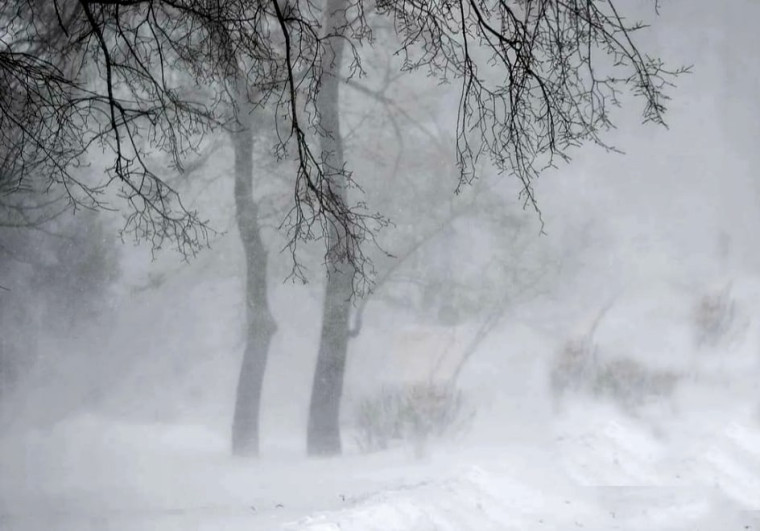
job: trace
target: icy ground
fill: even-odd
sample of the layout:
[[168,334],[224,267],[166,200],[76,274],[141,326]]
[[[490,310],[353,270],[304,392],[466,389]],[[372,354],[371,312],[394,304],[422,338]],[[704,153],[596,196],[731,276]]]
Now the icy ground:
[[586,403],[574,408],[552,424],[545,437],[515,437],[513,442],[490,446],[434,448],[429,458],[416,462],[405,449],[381,454],[312,461],[300,458],[295,450],[272,451],[258,463],[228,459],[225,438],[197,426],[125,424],[86,414],[50,429],[2,441],[0,488],[0,529],[10,530],[291,530],[316,531],[381,530],[385,531],[553,529],[690,530],[721,531],[760,529],[760,426],[751,408],[726,416],[683,413],[675,421],[657,426],[651,421],[624,416],[611,407]]

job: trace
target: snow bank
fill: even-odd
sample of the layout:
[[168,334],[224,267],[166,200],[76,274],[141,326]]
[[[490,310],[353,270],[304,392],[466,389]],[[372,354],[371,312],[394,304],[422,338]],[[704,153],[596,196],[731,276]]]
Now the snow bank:
[[544,484],[540,489],[520,479],[504,475],[497,465],[487,467],[473,466],[447,481],[421,484],[415,487],[378,493],[351,508],[314,515],[284,526],[287,531],[494,531],[546,529],[553,530],[581,529],[592,530],[670,530],[719,529],[728,531],[755,528],[750,526],[760,524],[758,515],[735,507],[715,490],[703,488],[665,487],[572,487],[558,475],[556,484]]
[[555,491],[541,490],[508,476],[488,471],[481,466],[471,466],[454,477],[440,482],[424,483],[414,487],[388,491],[376,494],[352,508],[310,517],[286,526],[288,530],[309,531],[368,530],[399,531],[416,530],[420,531],[489,530],[519,529],[550,525],[552,521],[568,517],[568,512],[580,519],[594,518],[593,506],[583,501],[568,502]]

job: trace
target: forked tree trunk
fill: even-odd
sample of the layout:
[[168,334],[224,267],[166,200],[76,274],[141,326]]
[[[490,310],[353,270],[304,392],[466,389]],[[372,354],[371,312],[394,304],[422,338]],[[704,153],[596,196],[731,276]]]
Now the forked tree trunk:
[[[311,456],[340,454],[342,449],[339,422],[341,401],[349,335],[349,315],[354,268],[338,250],[345,242],[346,234],[342,232],[342,226],[340,222],[331,224],[328,234],[327,275],[320,343],[311,396],[307,438],[307,451]],[[345,39],[333,38],[328,43],[323,63],[324,67],[322,83],[317,98],[321,129],[321,148],[324,160],[324,172],[334,176],[330,186],[342,202],[346,202],[346,181],[340,172],[345,164],[339,119],[339,95],[340,75]],[[347,0],[327,0],[323,27],[326,34],[337,34],[348,24],[346,18]]]
[[269,309],[267,291],[267,253],[262,241],[258,221],[258,208],[253,196],[253,141],[250,108],[246,98],[241,97],[238,110],[241,129],[233,134],[233,143],[235,154],[235,184],[234,189],[237,223],[245,257],[246,277],[245,293],[246,343],[238,384],[232,431],[232,451],[235,456],[257,456],[259,452],[259,424],[262,389],[271,339],[277,328]]

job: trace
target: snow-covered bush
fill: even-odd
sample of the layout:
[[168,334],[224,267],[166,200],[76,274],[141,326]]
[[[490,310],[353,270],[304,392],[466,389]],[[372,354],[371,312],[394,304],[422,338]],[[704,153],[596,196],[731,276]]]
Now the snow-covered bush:
[[681,379],[680,375],[674,372],[651,368],[637,360],[625,357],[611,357],[601,356],[592,340],[588,336],[578,340],[568,341],[552,363],[549,373],[549,383],[556,413],[560,411],[564,402],[569,394],[581,395],[600,400],[610,401],[630,413],[650,402],[672,398],[675,389]]
[[474,412],[467,407],[461,391],[450,385],[430,382],[408,384],[393,386],[385,386],[375,393],[366,397],[359,402],[356,413],[357,443],[362,452],[372,452],[388,449],[394,441],[412,444],[418,457],[424,454],[427,443],[430,439],[440,439],[459,435],[468,427]]

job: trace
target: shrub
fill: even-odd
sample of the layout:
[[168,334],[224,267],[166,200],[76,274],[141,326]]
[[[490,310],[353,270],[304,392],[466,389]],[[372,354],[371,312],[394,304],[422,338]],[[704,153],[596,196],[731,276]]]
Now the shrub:
[[553,361],[549,371],[549,383],[555,412],[560,412],[564,401],[569,394],[591,397],[595,399],[608,400],[620,406],[626,411],[632,413],[649,402],[672,398],[676,387],[681,379],[681,375],[670,371],[653,369],[632,358],[620,357],[612,358],[600,355],[596,346],[589,336],[568,341]]
[[388,449],[394,441],[413,444],[417,457],[423,457],[429,439],[441,439],[461,434],[468,426],[474,415],[466,406],[461,391],[450,385],[431,382],[382,387],[378,392],[366,397],[359,402],[356,415],[357,433],[357,442],[361,451],[367,453]]

